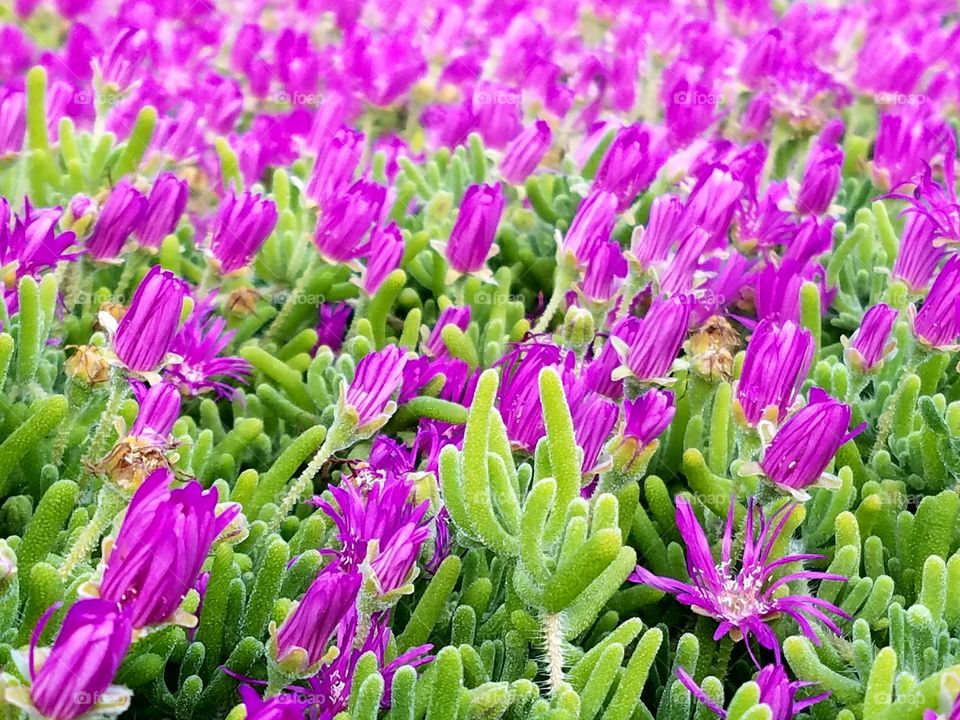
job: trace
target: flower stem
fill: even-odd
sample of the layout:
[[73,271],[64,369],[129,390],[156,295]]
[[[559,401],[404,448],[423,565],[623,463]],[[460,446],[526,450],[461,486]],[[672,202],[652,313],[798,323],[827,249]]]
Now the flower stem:
[[[121,403],[126,392],[127,386],[123,373],[114,369],[110,381],[110,388],[107,402],[84,459],[89,462],[94,462],[101,457],[106,451],[111,429],[114,423],[114,419],[118,416]],[[84,478],[90,473],[85,471]]]
[[102,487],[98,497],[97,507],[94,516],[76,540],[59,571],[60,577],[66,579],[77,564],[87,559],[109,523],[126,507],[127,499],[118,489],[111,484],[107,483]]
[[536,334],[545,332],[551,320],[555,316],[566,293],[571,279],[568,274],[558,265],[553,291],[547,306],[542,314],[532,332]]
[[548,668],[548,682],[551,695],[555,695],[560,689],[564,681],[562,637],[560,613],[549,613],[544,616],[544,637],[545,651]]

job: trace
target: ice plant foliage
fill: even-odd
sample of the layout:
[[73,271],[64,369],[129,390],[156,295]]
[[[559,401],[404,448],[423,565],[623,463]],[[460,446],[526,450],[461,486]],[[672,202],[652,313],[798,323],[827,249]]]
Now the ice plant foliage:
[[956,171],[960,16],[950,0],[848,2],[535,0],[508,2],[17,0],[0,5],[0,711],[6,720],[101,720],[106,717],[249,720],[620,720],[668,718],[895,720],[956,715],[960,688],[960,534],[960,215]]

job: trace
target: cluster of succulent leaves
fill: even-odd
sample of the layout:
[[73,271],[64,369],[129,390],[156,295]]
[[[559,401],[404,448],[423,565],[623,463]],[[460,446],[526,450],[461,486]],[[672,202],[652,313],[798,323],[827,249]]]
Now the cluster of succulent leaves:
[[[694,367],[677,373],[677,414],[646,476],[585,499],[570,413],[558,376],[544,372],[539,383],[547,434],[531,457],[512,451],[496,403],[497,373],[484,373],[469,409],[424,395],[399,408],[383,431],[407,439],[421,416],[467,425],[462,450],[448,445],[441,454],[439,478],[427,478],[417,492],[447,506],[454,533],[451,554],[395,607],[389,656],[428,642],[436,659],[421,669],[403,668],[392,678],[390,709],[380,710],[386,686],[372,655],[362,659],[352,680],[349,718],[405,720],[575,720],[703,719],[713,716],[675,676],[683,667],[734,720],[768,719],[743,643],[713,639],[715,623],[627,577],[639,561],[658,574],[685,579],[684,547],[674,520],[673,496],[686,493],[715,527],[731,502],[753,490],[737,471],[731,381],[698,375]],[[468,182],[484,181],[491,159],[475,135],[467,146],[437,152],[418,165],[403,159],[391,215],[406,232],[405,260],[371,300],[362,304],[341,353],[314,349],[317,304],[359,297],[348,268],[310,262],[309,214],[299,193],[309,170],[303,161],[276,171],[264,190],[276,201],[281,220],[253,267],[261,295],[252,311],[230,315],[234,349],[255,367],[254,379],[230,402],[209,397],[187,402],[173,432],[177,445],[176,469],[242,506],[249,533],[239,544],[218,544],[208,561],[209,580],[196,632],[170,625],[135,642],[116,679],[135,691],[130,717],[242,717],[236,708],[238,678],[264,678],[267,625],[283,618],[326,561],[321,551],[336,543],[329,519],[307,503],[281,517],[278,505],[294,476],[322,445],[341,381],[349,381],[360,357],[391,342],[413,349],[450,299],[473,308],[467,331],[448,326],[442,337],[448,351],[473,367],[489,367],[529,330],[527,316],[552,289],[556,230],[567,227],[577,202],[574,192],[598,161],[527,181],[528,207],[514,206],[500,232],[490,282],[469,276],[451,299],[443,264],[428,242],[449,232],[450,216]],[[889,279],[900,223],[857,175],[854,157],[839,202],[848,209],[826,264],[827,282],[838,291],[829,313],[821,314],[819,292],[808,284],[801,291],[802,319],[817,339],[817,359],[808,381],[853,404],[855,422],[869,420],[867,432],[843,446],[835,461],[840,490],[820,490],[790,518],[785,545],[825,555],[824,568],[850,580],[820,583],[812,592],[849,612],[841,638],[825,633],[817,646],[784,619],[776,625],[790,672],[831,696],[805,712],[814,718],[911,719],[936,703],[946,678],[960,670],[960,496],[960,383],[949,353],[920,353],[904,320],[894,330],[901,350],[864,391],[842,361],[840,338],[856,328],[865,307],[881,301],[903,309],[907,290]],[[42,613],[54,603],[73,601],[95,566],[65,557],[103,508],[102,479],[85,461],[112,445],[116,414],[130,425],[138,408],[129,398],[110,408],[110,389],[68,378],[64,368],[69,345],[106,343],[95,322],[101,301],[127,296],[152,259],[139,251],[114,268],[76,262],[58,273],[19,281],[19,312],[0,322],[0,534],[16,554],[17,570],[0,585],[0,665],[29,640]],[[76,192],[95,193],[113,178],[139,169],[156,114],[145,108],[127,142],[77,132],[65,118],[54,148],[45,130],[42,70],[29,75],[29,151],[4,173],[5,195],[28,190],[34,204],[60,203]],[[202,255],[184,226],[159,251],[159,264],[198,284],[207,283]],[[222,180],[241,186],[236,157],[220,142]],[[337,481],[343,465],[332,461],[316,480],[316,492]],[[48,623],[39,642],[51,642],[64,610]],[[798,147],[784,146],[777,161],[784,168]],[[641,201],[637,224],[658,189],[655,185]],[[424,203],[423,213],[405,215],[411,200]],[[194,610],[200,598],[191,592],[184,605]],[[369,443],[350,451],[363,458]]]

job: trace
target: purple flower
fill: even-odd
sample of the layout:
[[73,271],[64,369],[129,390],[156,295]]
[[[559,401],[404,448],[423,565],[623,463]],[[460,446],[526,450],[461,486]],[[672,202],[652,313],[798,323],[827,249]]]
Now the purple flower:
[[929,292],[913,319],[913,330],[919,342],[927,348],[951,350],[956,347],[960,333],[960,321],[957,316],[956,308],[960,298],[960,255],[955,255],[946,262],[937,275]]
[[374,295],[390,273],[400,267],[404,251],[404,242],[402,234],[395,221],[386,226],[375,226],[371,232],[367,248],[367,262],[362,275],[361,286],[368,295]]
[[448,355],[448,351],[442,339],[442,331],[445,326],[452,325],[465,332],[470,323],[471,315],[471,307],[451,305],[442,310],[428,338],[423,342],[422,351],[429,357],[441,358]]
[[26,131],[26,102],[25,93],[18,91],[12,91],[4,94],[0,99],[0,157],[10,154],[19,153],[23,148]]
[[[771,664],[761,668],[755,679],[759,689],[759,703],[768,706],[771,711],[771,720],[792,720],[801,712],[828,697],[830,692],[799,700],[796,695],[802,689],[814,683],[799,681],[790,681],[781,664]],[[676,672],[678,677],[685,687],[705,706],[720,717],[726,719],[728,715],[726,711],[715,703],[694,681],[682,667],[678,667]]]
[[368,245],[363,243],[368,231],[379,219],[386,196],[386,189],[381,185],[361,179],[355,182],[333,200],[328,208],[322,208],[315,236],[315,243],[323,256],[337,263],[351,261],[361,256],[367,251]]
[[342,618],[353,611],[361,583],[361,574],[355,571],[346,572],[334,563],[324,568],[310,586],[297,606],[277,629],[275,639],[275,657],[278,662],[291,664],[299,672],[318,665],[326,655],[329,642]]
[[445,255],[452,268],[462,274],[477,272],[483,268],[496,236],[497,228],[501,218],[504,206],[503,191],[499,185],[477,184],[468,187],[464,194],[456,220],[445,248]]
[[592,259],[606,247],[616,222],[617,197],[612,193],[604,190],[594,190],[581,202],[562,243],[562,251],[571,255],[578,266],[583,267],[589,265]]
[[272,201],[264,198],[259,194],[245,192],[239,197],[231,190],[222,204],[210,245],[210,252],[218,260],[221,273],[230,273],[249,265],[275,227],[278,219],[276,206]]
[[898,314],[897,310],[881,303],[873,306],[867,310],[862,319],[860,326],[851,339],[846,349],[847,360],[861,373],[868,373],[879,367],[896,346],[896,342],[888,343],[891,331]]
[[921,293],[928,288],[940,262],[946,254],[946,249],[935,242],[933,222],[923,213],[909,213],[906,218],[892,273],[894,279],[903,281],[911,293]]
[[212,318],[216,293],[212,293],[196,306],[172,341],[170,351],[181,359],[165,368],[167,379],[176,384],[184,395],[195,396],[211,390],[215,391],[219,396],[232,399],[238,391],[218,377],[246,383],[253,369],[245,359],[234,356],[219,356],[235,335],[234,330],[226,331],[226,321],[220,317]]
[[142,220],[135,233],[141,244],[147,247],[158,249],[166,236],[173,233],[186,207],[189,193],[187,181],[179,179],[173,172],[164,172],[158,176],[146,202]]
[[126,313],[117,327],[113,343],[115,353],[128,369],[138,372],[153,372],[159,368],[171,347],[179,323],[182,304],[187,292],[187,284],[170,272],[162,270],[159,266],[153,266],[141,282]]
[[425,356],[414,358],[407,362],[404,368],[404,376],[397,402],[403,404],[418,396],[422,389],[441,374],[444,378],[439,397],[452,402],[460,402],[460,397],[469,372],[469,366],[462,360],[450,357],[446,352],[444,347],[444,354],[436,358],[432,358]]
[[841,630],[828,614],[850,619],[846,613],[828,601],[811,595],[782,593],[793,582],[815,580],[846,581],[845,577],[818,571],[799,570],[780,575],[780,571],[794,563],[823,558],[812,554],[793,554],[775,558],[772,553],[796,505],[791,503],[784,504],[768,521],[759,505],[751,498],[748,505],[742,539],[743,551],[739,558],[733,556],[734,504],[732,499],[723,536],[719,562],[714,559],[709,541],[689,502],[684,497],[676,497],[676,524],[687,548],[686,559],[690,582],[657,576],[638,565],[630,579],[673,595],[695,612],[717,620],[719,625],[713,636],[716,641],[728,635],[734,640],[746,639],[748,652],[754,657],[748,638],[753,635],[761,646],[774,651],[779,663],[780,653],[779,640],[768,624],[779,615],[786,615],[796,621],[805,635],[816,645],[820,640],[810,621],[817,620],[839,636]]
[[634,400],[624,400],[624,413],[625,421],[623,429],[623,438],[635,441],[642,448],[651,445],[669,426],[676,412],[673,393],[656,389],[650,389]]
[[327,208],[337,195],[341,193],[352,183],[364,149],[364,135],[343,124],[333,135],[320,150],[305,194],[322,208]]
[[728,243],[727,232],[744,190],[744,184],[736,178],[729,168],[721,164],[710,164],[702,168],[697,174],[698,180],[687,201],[684,213],[687,224],[701,227],[710,234],[713,245],[717,245],[719,249],[725,249]]
[[308,703],[299,695],[291,695],[281,694],[265,700],[261,699],[257,692],[248,685],[242,683],[238,689],[246,711],[245,720],[303,720],[305,709]]
[[783,32],[777,28],[768,29],[759,39],[749,45],[739,66],[739,77],[743,82],[752,87],[757,87],[768,77],[773,76],[782,62],[781,44],[783,40]]
[[[600,351],[589,363],[583,373],[584,381],[594,390],[614,400],[619,400],[623,395],[623,380],[613,380],[613,374],[622,363],[614,343],[609,338]],[[611,335],[626,343],[637,328],[638,319],[633,317],[626,317],[616,323],[613,328]]]
[[597,170],[594,180],[594,189],[610,191],[617,197],[616,211],[621,212],[631,205],[634,199],[650,185],[663,162],[664,157],[650,131],[641,125],[628,125],[619,130],[607,150]]
[[151,474],[134,494],[111,550],[104,560],[105,568],[99,590],[99,597],[121,605],[135,629],[173,621],[183,598],[195,584],[214,540],[225,530],[239,512],[239,506],[234,505],[217,514],[217,490],[204,491],[199,482],[192,481],[179,488],[171,488],[173,476],[167,469],[158,469]]
[[497,149],[502,149],[522,131],[522,90],[484,81],[478,84],[472,98],[472,108],[479,131],[487,146]]
[[638,226],[634,232],[631,244],[631,255],[641,268],[645,270],[668,259],[672,245],[683,241],[692,228],[684,212],[684,206],[677,197],[669,195],[659,195],[651,203],[648,220],[645,226]]
[[960,695],[957,695],[946,715],[942,715],[932,709],[928,709],[924,710],[923,716],[922,720],[960,720]]
[[158,446],[165,446],[174,424],[180,415],[181,396],[175,385],[165,382],[149,387],[137,380],[131,378],[129,381],[139,408],[136,418],[129,434],[149,441]]
[[75,602],[68,611],[53,646],[49,650],[37,648],[39,638],[48,620],[58,606],[51,607],[41,618],[32,636],[27,661],[21,672],[30,679],[29,693],[23,688],[7,685],[6,701],[35,715],[56,720],[73,720],[95,710],[101,703],[115,712],[124,710],[129,705],[130,693],[126,688],[110,685],[131,643],[132,632],[129,618],[114,603],[95,599],[87,599]]
[[932,222],[935,242],[940,245],[960,242],[960,203],[957,199],[955,188],[954,159],[956,152],[956,142],[950,135],[948,148],[945,152],[943,183],[933,180],[932,170],[928,164],[916,185],[912,196],[894,192],[884,196],[904,200],[912,205],[904,212],[923,214]]
[[509,145],[506,149],[500,165],[501,176],[508,182],[515,184],[522,184],[535,170],[551,145],[552,139],[552,132],[549,125],[544,120],[536,120],[525,128]]
[[805,499],[805,489],[821,482],[825,485],[836,486],[835,482],[823,477],[825,470],[841,446],[861,432],[865,426],[860,426],[851,432],[847,431],[851,416],[851,407],[832,398],[819,388],[811,388],[809,403],[788,418],[777,431],[759,463],[760,468],[775,486],[799,498]]
[[316,329],[318,337],[317,347],[327,346],[334,352],[339,352],[347,330],[347,326],[353,313],[353,309],[348,303],[324,303],[319,306],[319,322]]
[[906,113],[892,114],[884,113],[880,115],[873,153],[873,173],[876,186],[886,189],[893,188],[914,180],[923,173],[925,164],[932,164],[937,154],[944,150],[944,139],[952,135],[952,130],[942,121],[933,117],[925,118],[916,113]]
[[825,129],[810,151],[796,202],[796,208],[799,214],[821,215],[827,211],[840,185],[843,152],[836,143],[843,131],[842,123],[838,119]]
[[147,205],[147,200],[128,180],[121,180],[113,189],[105,202],[92,234],[87,241],[87,245],[93,258],[99,260],[116,258],[120,253],[128,237],[140,223]]
[[43,271],[55,268],[61,260],[74,258],[66,250],[76,241],[74,232],[57,233],[55,228],[62,215],[61,207],[34,210],[26,198],[23,218],[14,216],[14,226],[11,232],[9,224],[12,214],[7,199],[0,197],[0,283],[9,312],[16,312],[19,303],[17,289],[20,278],[28,275],[36,277]]
[[553,344],[541,343],[530,343],[517,346],[499,361],[502,366],[501,382],[498,392],[498,405],[511,443],[531,453],[545,432],[538,382],[540,372],[543,368],[558,365],[561,357],[561,349]]
[[765,319],[758,325],[747,346],[744,362],[736,388],[735,408],[740,421],[753,428],[765,417],[776,424],[784,417],[808,374],[815,350],[815,344],[810,332],[789,321],[779,325]]
[[400,385],[406,360],[405,352],[397,345],[390,345],[382,350],[366,355],[358,364],[353,379],[346,390],[342,404],[353,409],[357,416],[356,425],[360,428],[385,421],[387,416],[391,415],[395,408],[395,404],[390,398]]
[[136,78],[139,67],[151,49],[153,41],[145,31],[134,27],[129,27],[120,31],[113,42],[99,59],[95,61],[104,82],[113,86],[119,91],[123,91],[129,88]]
[[628,372],[622,368],[614,372],[614,379],[621,379],[629,374],[640,381],[647,382],[665,378],[669,373],[687,335],[693,302],[685,297],[654,300],[647,314],[629,327],[624,338],[613,341],[621,346],[617,349]]
[[564,389],[571,414],[577,444],[583,451],[581,470],[582,474],[589,474],[596,471],[600,452],[617,421],[619,414],[619,408],[615,402],[589,388],[585,382],[577,378],[571,370],[563,373]]
[[593,303],[607,303],[617,294],[628,271],[628,265],[620,246],[616,241],[609,241],[602,245],[587,266],[584,276],[580,285],[580,289],[586,299]]

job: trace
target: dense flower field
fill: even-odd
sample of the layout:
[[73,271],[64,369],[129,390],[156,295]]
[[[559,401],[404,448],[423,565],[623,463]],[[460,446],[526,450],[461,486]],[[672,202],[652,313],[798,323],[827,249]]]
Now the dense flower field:
[[0,23],[0,718],[315,720],[928,720],[960,718],[960,213],[956,181],[960,91],[960,14],[954,0],[806,2],[758,0],[2,0]]

